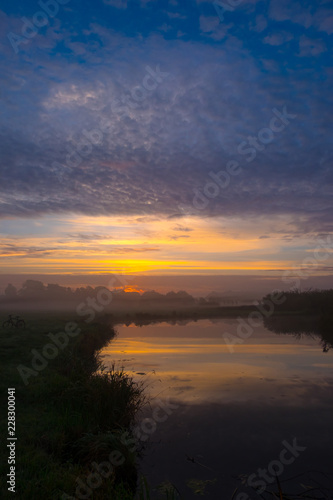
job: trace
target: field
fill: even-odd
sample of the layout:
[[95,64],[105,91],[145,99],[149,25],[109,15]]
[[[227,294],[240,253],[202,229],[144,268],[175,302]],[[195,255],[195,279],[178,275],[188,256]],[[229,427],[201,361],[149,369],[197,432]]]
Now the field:
[[[15,454],[16,495],[21,499],[42,498],[48,499],[71,498],[87,498],[87,492],[91,491],[89,498],[99,499],[108,498],[121,499],[132,498],[137,482],[135,461],[137,452],[128,432],[136,414],[144,403],[142,388],[138,386],[124,373],[115,371],[94,373],[100,368],[98,350],[114,337],[114,331],[101,321],[90,324],[74,323],[72,318],[54,314],[25,314],[26,328],[0,328],[1,392],[2,396],[1,433],[4,438],[1,447],[1,483],[2,498],[12,498],[13,494],[5,483],[10,466],[8,460],[10,450],[6,445],[7,431],[7,388],[15,388],[16,409]],[[57,335],[51,340],[49,333],[58,334],[67,327],[71,335]],[[96,474],[96,470],[103,461],[110,465]],[[60,343],[56,347],[54,338]]]

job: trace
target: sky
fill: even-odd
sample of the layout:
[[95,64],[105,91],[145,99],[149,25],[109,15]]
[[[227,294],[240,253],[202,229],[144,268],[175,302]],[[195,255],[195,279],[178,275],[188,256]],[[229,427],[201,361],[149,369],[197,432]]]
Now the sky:
[[[0,257],[1,273],[80,274],[118,272],[158,275],[280,273],[306,266],[319,275],[333,274],[332,205],[333,184],[331,127],[333,74],[332,61],[333,1],[323,0],[229,0],[222,2],[199,0],[80,0],[10,1],[0,11],[1,110]],[[315,254],[324,239],[327,251]],[[310,257],[313,263],[303,264]]]

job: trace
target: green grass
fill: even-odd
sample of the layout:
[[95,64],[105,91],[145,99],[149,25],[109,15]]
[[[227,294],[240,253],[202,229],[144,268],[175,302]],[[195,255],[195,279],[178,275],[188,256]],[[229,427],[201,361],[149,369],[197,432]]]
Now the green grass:
[[61,499],[63,492],[74,496],[78,477],[85,481],[93,469],[92,462],[100,463],[108,459],[112,450],[120,451],[125,459],[121,465],[113,467],[111,475],[104,479],[99,487],[93,490],[90,499],[112,498],[126,500],[132,498],[136,487],[136,452],[121,442],[121,436],[127,431],[144,402],[143,389],[122,371],[96,372],[101,369],[98,350],[114,336],[114,331],[102,322],[87,324],[77,322],[82,331],[78,336],[70,339],[69,344],[36,376],[30,376],[28,385],[24,384],[17,369],[20,363],[30,368],[32,359],[31,348],[41,352],[44,345],[51,342],[46,334],[62,332],[66,323],[74,319],[56,314],[24,315],[27,326],[24,331],[0,329],[1,400],[1,434],[3,438],[0,452],[1,470],[1,498],[13,498],[13,493],[7,491],[6,476],[10,468],[7,463],[8,453],[5,442],[7,435],[7,387],[16,387],[16,496],[21,500],[38,498],[49,499]]

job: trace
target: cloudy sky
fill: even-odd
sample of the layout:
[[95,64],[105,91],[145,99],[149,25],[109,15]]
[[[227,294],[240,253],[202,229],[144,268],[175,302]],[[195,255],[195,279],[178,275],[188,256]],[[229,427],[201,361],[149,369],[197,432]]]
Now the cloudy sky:
[[[333,2],[329,0],[228,0],[219,3],[203,0],[44,0],[11,1],[0,11],[1,49],[1,116],[0,251],[2,272],[32,273],[105,272],[117,270],[134,273],[172,274],[277,271],[298,267],[317,249],[319,240],[333,233],[332,214],[333,175],[331,126],[333,77],[332,60]],[[332,273],[333,261],[329,256],[314,267],[318,273]]]

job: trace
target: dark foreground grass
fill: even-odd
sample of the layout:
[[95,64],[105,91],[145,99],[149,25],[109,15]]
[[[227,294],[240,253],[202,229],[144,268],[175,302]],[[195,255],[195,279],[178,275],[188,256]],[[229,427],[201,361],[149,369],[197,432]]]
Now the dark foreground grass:
[[[92,471],[96,472],[96,466],[110,457],[110,453],[114,452],[115,465],[98,487],[92,489],[89,498],[123,500],[132,499],[136,486],[136,451],[123,441],[124,432],[128,432],[135,415],[144,403],[143,389],[122,371],[100,372],[98,350],[114,337],[114,331],[102,322],[87,324],[77,322],[82,332],[69,341],[68,345],[35,376],[30,376],[26,386],[17,369],[19,364],[31,367],[32,349],[42,352],[43,347],[51,341],[47,336],[48,332],[57,333],[63,331],[66,322],[72,320],[61,315],[38,314],[26,316],[26,330],[6,330],[0,327],[1,400],[1,444],[0,456],[1,466],[1,498],[38,499],[82,498],[75,495],[79,477],[84,485]],[[16,388],[16,493],[8,492],[7,476],[9,472],[7,440],[7,390],[10,386]],[[119,456],[125,457],[120,462]]]

